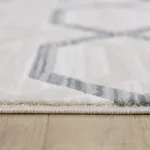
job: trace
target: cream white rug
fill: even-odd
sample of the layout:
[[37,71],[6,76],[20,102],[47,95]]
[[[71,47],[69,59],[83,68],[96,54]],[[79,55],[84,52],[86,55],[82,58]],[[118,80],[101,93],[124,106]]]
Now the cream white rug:
[[150,0],[0,0],[0,112],[3,113],[90,113],[113,113],[117,114],[150,113]]

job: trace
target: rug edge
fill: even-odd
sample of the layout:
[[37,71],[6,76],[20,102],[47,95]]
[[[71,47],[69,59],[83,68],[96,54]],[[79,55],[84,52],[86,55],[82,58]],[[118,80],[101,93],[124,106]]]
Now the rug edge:
[[26,113],[35,114],[92,114],[112,114],[116,115],[123,114],[121,115],[125,114],[129,115],[132,114],[150,114],[150,106],[145,107],[143,106],[138,106],[140,107],[135,106],[131,107],[127,107],[111,106],[90,106],[81,105],[79,106],[52,106],[34,105],[0,105],[0,113],[3,114],[28,114]]

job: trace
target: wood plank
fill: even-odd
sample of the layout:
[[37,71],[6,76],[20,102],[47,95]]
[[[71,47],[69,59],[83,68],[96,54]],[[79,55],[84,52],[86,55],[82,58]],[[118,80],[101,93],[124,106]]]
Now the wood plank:
[[4,115],[0,115],[0,150],[35,150],[33,149],[39,150],[43,150],[45,137],[46,132],[47,122],[48,116],[44,115]]
[[109,116],[105,115],[101,116],[69,116],[59,115],[57,116],[53,115],[49,117],[48,129],[48,133],[46,139],[46,143],[45,150],[111,150],[134,150],[142,150],[140,149],[148,150],[150,147],[149,141],[150,137],[150,116],[120,116],[113,116],[109,115]]

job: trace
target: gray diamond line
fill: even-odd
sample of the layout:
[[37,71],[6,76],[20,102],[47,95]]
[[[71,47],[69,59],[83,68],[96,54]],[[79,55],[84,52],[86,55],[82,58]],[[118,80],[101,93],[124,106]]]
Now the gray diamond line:
[[[92,27],[82,25],[67,23],[63,20],[63,16],[64,17],[66,12],[70,12],[68,8],[59,8],[54,11],[49,21],[55,25],[61,26],[68,29],[81,31],[91,33],[91,36],[86,36],[80,37],[73,39],[65,40],[54,43],[50,42],[42,44],[39,48],[38,51],[37,56],[33,65],[31,71],[29,75],[31,78],[39,80],[60,86],[64,86],[84,93],[112,100],[115,104],[120,106],[143,105],[145,106],[150,105],[150,95],[149,93],[145,94],[141,94],[130,92],[123,90],[107,87],[90,83],[86,83],[78,79],[61,75],[56,73],[52,72],[53,68],[53,64],[55,63],[55,54],[54,50],[57,51],[59,47],[60,48],[62,47],[66,47],[70,45],[76,45],[84,43],[91,41],[96,40],[106,39],[120,36],[134,38],[138,40],[139,39],[146,40],[150,40],[149,36],[144,35],[145,32],[149,32],[150,30],[150,26],[143,27],[138,29],[134,29],[126,31],[118,32],[114,32],[106,30],[101,28],[99,29]],[[90,7],[96,8],[101,7],[100,3],[96,3],[98,4],[97,6],[95,2]],[[127,4],[122,4],[121,6],[125,8],[129,8]],[[71,9],[80,9],[75,7],[71,7]],[[82,7],[86,8],[86,5],[82,5]],[[111,8],[111,5],[107,6]],[[115,5],[119,8],[119,5]],[[115,6],[114,4],[113,7]]]

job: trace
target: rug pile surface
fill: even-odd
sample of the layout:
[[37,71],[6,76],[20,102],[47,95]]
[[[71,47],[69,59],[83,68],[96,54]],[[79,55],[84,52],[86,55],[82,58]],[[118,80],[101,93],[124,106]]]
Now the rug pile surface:
[[150,113],[150,1],[142,0],[0,0],[0,113],[66,113],[111,114],[141,114]]

